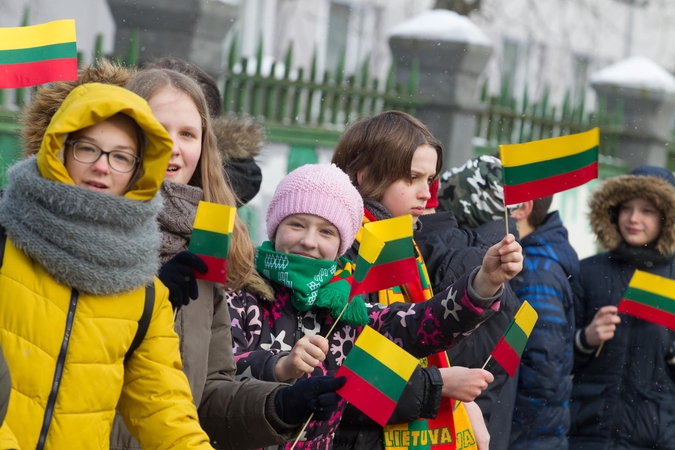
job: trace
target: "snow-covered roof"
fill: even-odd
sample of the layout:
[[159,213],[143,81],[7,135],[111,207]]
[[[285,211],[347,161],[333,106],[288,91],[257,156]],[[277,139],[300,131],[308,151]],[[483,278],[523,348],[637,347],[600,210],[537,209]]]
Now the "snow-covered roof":
[[426,10],[406,21],[399,24],[391,29],[389,35],[399,37],[406,37],[444,41],[448,41],[465,42],[480,45],[490,46],[491,42],[485,33],[475,24],[469,18],[460,15],[452,11],[442,9]]
[[662,67],[646,57],[633,57],[620,61],[597,72],[590,77],[591,84],[601,84],[610,85],[668,93],[675,93],[675,77]]

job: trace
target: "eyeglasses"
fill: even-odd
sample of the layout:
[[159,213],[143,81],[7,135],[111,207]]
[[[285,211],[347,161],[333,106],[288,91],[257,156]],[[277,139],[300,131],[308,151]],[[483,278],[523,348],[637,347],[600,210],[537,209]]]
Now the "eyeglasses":
[[140,158],[127,152],[118,150],[107,152],[103,150],[98,146],[89,142],[72,140],[65,143],[71,145],[73,157],[79,162],[87,164],[93,164],[99,160],[102,155],[107,156],[109,166],[114,170],[118,172],[125,173],[131,172],[140,160]]

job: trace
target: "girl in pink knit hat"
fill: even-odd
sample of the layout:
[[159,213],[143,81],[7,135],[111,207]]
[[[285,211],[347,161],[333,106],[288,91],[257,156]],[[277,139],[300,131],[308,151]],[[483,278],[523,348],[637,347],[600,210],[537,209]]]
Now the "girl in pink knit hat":
[[[261,298],[244,291],[235,291],[228,296],[237,373],[242,377],[253,377],[265,380],[289,382],[309,377],[334,374],[342,363],[365,325],[369,325],[420,359],[452,347],[498,310],[504,282],[510,279],[522,266],[520,247],[514,243],[491,249],[481,268],[461,278],[444,292],[421,304],[397,303],[391,305],[367,304],[358,296],[348,303],[350,285],[345,279],[353,267],[342,255],[350,248],[361,226],[364,208],[361,197],[347,175],[334,165],[320,164],[302,166],[289,174],[279,184],[269,206],[267,217],[268,241],[258,248],[255,267],[274,289],[274,299]],[[319,396],[314,416],[296,449],[331,449],[333,437],[347,402],[340,400],[337,411],[326,413],[321,409],[323,400]],[[432,331],[427,328],[427,317],[435,317],[437,326]],[[331,334],[326,335],[346,305],[346,310]],[[278,396],[277,402],[294,402],[294,398]],[[486,280],[479,286],[469,282],[475,278]],[[342,385],[344,379],[334,379],[335,385]],[[425,338],[433,331],[433,340]],[[328,393],[326,399],[336,394]]]

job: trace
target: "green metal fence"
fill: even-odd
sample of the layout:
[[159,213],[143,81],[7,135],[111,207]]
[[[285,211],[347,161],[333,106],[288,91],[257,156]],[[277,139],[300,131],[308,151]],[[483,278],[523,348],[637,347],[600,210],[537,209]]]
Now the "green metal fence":
[[341,54],[335,71],[319,73],[316,52],[308,71],[302,68],[293,71],[293,45],[290,46],[283,61],[273,63],[267,72],[263,74],[263,46],[259,43],[255,59],[239,57],[237,37],[232,42],[224,76],[223,97],[224,110],[229,113],[245,114],[261,118],[268,129],[268,136],[271,141],[311,147],[333,147],[347,124],[362,117],[374,115],[386,110],[397,109],[414,114],[415,108],[424,102],[418,96],[419,65],[415,64],[406,85],[396,83],[395,68],[393,64],[383,85],[376,77],[371,77],[368,59],[362,64],[357,74],[345,77],[345,54]]

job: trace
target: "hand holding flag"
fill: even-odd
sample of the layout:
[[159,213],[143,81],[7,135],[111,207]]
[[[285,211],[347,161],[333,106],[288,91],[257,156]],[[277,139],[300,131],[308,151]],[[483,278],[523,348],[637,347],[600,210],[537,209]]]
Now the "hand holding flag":
[[472,285],[478,294],[483,297],[492,297],[504,283],[510,280],[522,270],[523,262],[522,247],[515,239],[512,234],[507,234],[501,241],[488,249],[483,259],[481,267],[475,277]]

